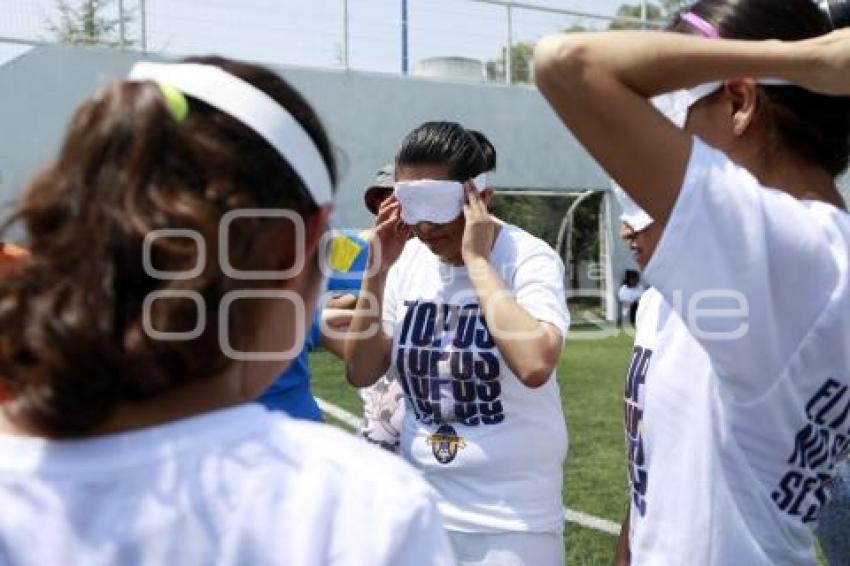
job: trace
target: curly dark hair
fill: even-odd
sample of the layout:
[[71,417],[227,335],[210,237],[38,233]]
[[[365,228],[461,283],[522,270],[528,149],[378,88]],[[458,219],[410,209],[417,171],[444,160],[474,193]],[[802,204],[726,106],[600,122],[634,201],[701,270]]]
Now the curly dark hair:
[[[156,83],[117,81],[93,95],[75,112],[56,161],[34,179],[6,226],[23,225],[28,236],[29,259],[0,283],[0,375],[28,424],[49,436],[77,436],[92,430],[106,419],[118,403],[151,398],[187,382],[217,375],[232,363],[219,348],[217,310],[227,291],[263,284],[232,280],[218,265],[220,219],[229,211],[242,208],[285,208],[306,217],[319,210],[300,179],[286,161],[265,140],[236,119],[192,97],[188,117],[179,125],[170,114]],[[244,270],[281,270],[294,263],[296,252],[291,221],[267,218],[235,221],[228,234],[230,265]],[[143,330],[142,311],[145,298],[157,290],[195,291],[204,297],[207,323],[199,337],[189,340],[161,342]],[[279,76],[261,67],[217,57],[189,58],[185,62],[214,65],[258,87],[290,112],[314,140],[336,182],[335,166],[328,137],[310,105]],[[155,268],[166,271],[190,270],[203,259],[205,267],[198,277],[165,282],[146,273],[142,262],[145,235],[157,229],[190,229],[203,235],[208,256],[201,259],[195,242],[185,238],[158,238],[152,243],[151,256]],[[199,314],[193,300],[159,299],[150,304],[151,326],[161,332],[184,332],[194,328]],[[250,345],[263,308],[262,301],[236,301],[231,308],[228,328],[234,347]]]

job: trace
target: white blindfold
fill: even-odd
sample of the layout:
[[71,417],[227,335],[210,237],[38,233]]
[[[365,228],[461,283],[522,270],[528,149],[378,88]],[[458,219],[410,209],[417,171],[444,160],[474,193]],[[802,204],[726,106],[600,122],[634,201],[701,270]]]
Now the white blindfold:
[[[429,222],[437,224],[444,224],[452,222],[462,214],[464,201],[464,188],[462,183],[453,181],[435,180],[417,180],[419,181],[401,182],[396,182],[394,194],[401,205],[401,219],[405,224],[414,225],[420,222]],[[486,178],[483,174],[472,180],[479,193],[486,188]]]

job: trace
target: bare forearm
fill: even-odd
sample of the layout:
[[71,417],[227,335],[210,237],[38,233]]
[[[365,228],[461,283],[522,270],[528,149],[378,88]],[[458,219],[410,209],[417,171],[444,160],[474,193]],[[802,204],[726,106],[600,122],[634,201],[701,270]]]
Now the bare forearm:
[[626,516],[622,524],[620,533],[617,541],[614,566],[629,566],[631,562],[630,548],[629,541],[630,521],[629,512],[627,511]]
[[678,196],[691,149],[691,137],[674,126],[652,107],[647,98],[661,93],[722,79],[740,77],[771,77],[795,81],[805,73],[815,51],[802,42],[786,43],[775,41],[718,41],[680,34],[644,31],[565,34],[547,37],[539,43],[535,55],[535,77],[541,91],[565,124],[609,174],[659,223],[665,223]]
[[338,331],[334,330],[332,334],[322,334],[321,339],[321,344],[324,349],[340,359],[345,359],[345,348],[346,340],[343,332],[342,334]]
[[357,387],[364,387],[372,384],[385,373],[389,364],[390,340],[382,331],[382,307],[386,275],[384,271],[365,278],[351,322],[345,343],[346,372],[348,380]]
[[574,33],[549,36],[540,42],[535,53],[535,76],[542,87],[551,81],[592,81],[596,72],[608,73],[624,85],[645,98],[707,82],[735,77],[769,77],[795,81],[811,68],[814,56],[804,42],[710,40],[701,37],[665,32],[619,31],[600,33]]
[[498,273],[486,259],[480,259],[468,265],[468,271],[481,308],[491,334],[504,360],[521,381],[530,387],[539,387],[546,382],[557,364],[561,348],[561,337],[555,328],[534,318],[518,303],[505,285]]
[[321,344],[324,348],[335,356],[341,359],[345,359],[345,348],[347,331],[355,311],[349,309],[325,308],[322,310],[321,323]]

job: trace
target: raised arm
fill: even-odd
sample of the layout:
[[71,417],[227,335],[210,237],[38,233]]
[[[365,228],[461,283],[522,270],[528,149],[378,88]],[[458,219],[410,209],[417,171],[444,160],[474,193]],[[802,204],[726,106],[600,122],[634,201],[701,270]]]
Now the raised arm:
[[554,254],[527,258],[517,268],[518,289],[513,294],[488,258],[495,235],[495,224],[489,215],[476,190],[467,184],[466,191],[468,203],[464,208],[466,222],[462,250],[465,264],[489,330],[504,360],[516,376],[528,387],[539,387],[545,384],[558,364],[569,321],[563,287],[564,272]]
[[630,511],[627,510],[626,515],[621,525],[621,529],[617,539],[615,549],[614,566],[629,566],[631,562],[631,556],[629,539],[630,523]]
[[387,335],[382,327],[385,290],[389,269],[399,256],[409,235],[409,229],[400,224],[400,204],[392,196],[381,205],[376,221],[375,235],[369,241],[369,261],[367,270],[345,342],[346,376],[350,383],[357,387],[366,387],[376,382],[388,369],[391,355],[392,337]]
[[[536,56],[540,88],[565,123],[620,185],[666,229],[644,274],[676,310],[712,358],[713,365],[734,397],[742,401],[754,399],[768,388],[821,315],[839,279],[828,236],[809,208],[786,192],[770,191],[748,170],[730,160],[729,156],[686,134],[666,119],[645,99],[662,92],[735,77],[779,78],[811,90],[835,94],[850,93],[850,35],[843,31],[800,42],[711,40],[685,35],[654,32],[633,32],[567,35],[550,37],[539,44]],[[834,190],[832,180],[825,170],[810,176]],[[758,139],[746,148],[753,153],[763,149]],[[787,177],[775,176],[780,183],[788,182]],[[800,289],[805,289],[805,300],[800,300]],[[738,116],[730,116],[732,128]]]
[[666,222],[680,191],[691,147],[690,135],[675,127],[652,106],[648,99],[659,94],[718,80],[740,77],[768,77],[788,80],[804,86],[818,80],[812,76],[812,65],[822,55],[816,39],[800,42],[716,40],[667,32],[623,31],[617,32],[559,34],[544,38],[537,46],[535,54],[535,78],[540,90],[564,123],[607,172],[658,222]]
[[322,312],[321,321],[321,332],[320,343],[323,348],[335,356],[341,359],[345,359],[345,338],[354,313],[353,309],[324,308]]

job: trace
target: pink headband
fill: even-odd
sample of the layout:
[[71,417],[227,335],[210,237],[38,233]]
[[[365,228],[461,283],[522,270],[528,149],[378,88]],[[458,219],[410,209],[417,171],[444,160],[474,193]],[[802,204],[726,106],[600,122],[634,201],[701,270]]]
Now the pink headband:
[[687,12],[681,16],[681,19],[703,35],[704,37],[712,39],[720,39],[720,34],[716,28],[702,17],[692,12]]

